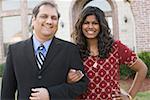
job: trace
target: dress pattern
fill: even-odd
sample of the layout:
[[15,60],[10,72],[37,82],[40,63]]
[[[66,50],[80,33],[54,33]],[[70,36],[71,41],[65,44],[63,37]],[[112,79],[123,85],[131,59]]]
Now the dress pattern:
[[125,64],[129,66],[130,68],[135,63],[137,59],[136,54],[132,51],[126,46],[124,45],[118,40],[119,41],[115,41],[113,45],[113,51],[112,51],[107,59],[101,59],[100,57],[96,56],[90,56],[87,58],[85,58],[83,59],[84,63],[84,69],[90,81],[89,82],[87,91],[80,96],[79,95],[78,100],[112,100],[112,94],[116,94],[120,93],[120,87],[119,83],[120,75],[120,66],[121,64]]

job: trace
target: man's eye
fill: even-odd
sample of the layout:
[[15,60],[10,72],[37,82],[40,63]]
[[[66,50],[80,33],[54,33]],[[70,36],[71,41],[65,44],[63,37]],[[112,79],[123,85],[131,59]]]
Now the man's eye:
[[52,16],[53,21],[54,20],[58,20],[58,17],[54,16]]
[[45,15],[42,15],[39,17],[44,19],[48,17]]

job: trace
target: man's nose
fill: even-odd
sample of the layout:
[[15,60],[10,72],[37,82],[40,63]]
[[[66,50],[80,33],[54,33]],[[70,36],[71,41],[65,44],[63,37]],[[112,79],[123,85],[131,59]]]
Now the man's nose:
[[46,23],[48,24],[52,24],[52,20],[49,16],[49,18],[47,18]]

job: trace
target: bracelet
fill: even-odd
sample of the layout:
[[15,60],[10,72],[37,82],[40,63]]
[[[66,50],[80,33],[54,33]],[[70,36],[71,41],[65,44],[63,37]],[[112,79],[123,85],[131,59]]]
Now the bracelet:
[[121,87],[120,89],[121,93],[124,95],[128,96],[129,100],[133,100],[132,96],[127,92],[123,89]]
[[132,96],[128,93],[127,94],[128,98],[129,96],[129,100],[133,100]]

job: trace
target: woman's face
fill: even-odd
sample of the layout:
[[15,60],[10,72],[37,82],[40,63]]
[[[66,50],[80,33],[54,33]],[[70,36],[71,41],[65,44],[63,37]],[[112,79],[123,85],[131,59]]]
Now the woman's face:
[[97,20],[95,15],[90,15],[88,16],[87,16],[83,23],[82,28],[83,33],[85,37],[89,39],[93,39],[97,37],[97,36],[100,31],[100,26],[98,20]]

